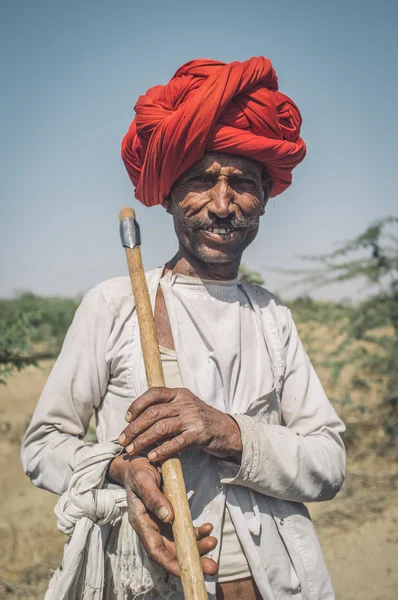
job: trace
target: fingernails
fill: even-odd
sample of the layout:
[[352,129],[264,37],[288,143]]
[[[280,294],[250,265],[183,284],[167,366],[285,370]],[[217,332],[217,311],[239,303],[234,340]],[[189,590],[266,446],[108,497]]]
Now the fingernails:
[[169,512],[165,506],[162,506],[159,510],[158,515],[161,520],[164,521],[168,518],[169,514]]
[[125,443],[126,439],[126,435],[123,433],[120,435],[118,440],[120,445],[123,445],[121,444]]
[[155,460],[157,456],[157,452],[153,451],[151,451],[148,455],[148,459],[151,460]]
[[128,411],[125,416],[125,420],[128,422],[130,422],[132,418],[132,413]]
[[133,452],[134,448],[134,443],[132,443],[126,447],[126,452],[129,453]]

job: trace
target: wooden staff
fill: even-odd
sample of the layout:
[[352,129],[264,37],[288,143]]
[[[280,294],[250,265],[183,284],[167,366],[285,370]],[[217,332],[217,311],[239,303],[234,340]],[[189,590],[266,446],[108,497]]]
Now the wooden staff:
[[[175,517],[172,527],[185,600],[207,600],[208,596],[206,591],[197,542],[192,522],[180,460],[176,458],[172,458],[165,461],[162,465],[162,475],[165,494],[173,506]],[[156,330],[141,256],[139,227],[135,219],[135,213],[132,208],[126,207],[120,211],[121,233],[122,243],[125,248],[128,265],[139,325],[142,351],[145,367],[148,387],[165,387],[165,382],[158,344]]]

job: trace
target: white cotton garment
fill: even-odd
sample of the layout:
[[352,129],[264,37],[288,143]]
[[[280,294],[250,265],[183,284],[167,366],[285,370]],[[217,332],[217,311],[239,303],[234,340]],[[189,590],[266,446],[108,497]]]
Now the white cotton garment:
[[[218,565],[217,582],[223,582],[247,578],[251,576],[251,572],[231,518],[228,507],[225,507],[222,526],[221,537],[219,541],[220,551]],[[172,388],[182,388],[183,384],[180,373],[177,359],[175,351],[159,345],[160,353],[166,386]]]
[[[172,276],[161,267],[146,274],[153,308],[160,283],[165,298],[179,368],[184,386],[210,404],[230,413],[240,428],[243,448],[241,464],[213,457],[198,447],[182,453],[181,459],[191,513],[195,527],[209,521],[214,525],[213,535],[220,540],[226,505],[256,584],[264,600],[280,600],[292,596],[297,600],[334,600],[334,593],[318,539],[304,502],[328,500],[337,493],[344,479],[345,453],[341,436],[345,429],[328,400],[303,348],[289,309],[264,288],[236,282],[209,282]],[[119,529],[120,517],[108,519],[115,501],[120,505],[120,496],[107,498],[96,491],[102,480],[89,485],[90,477],[97,469],[97,460],[103,462],[103,442],[117,438],[126,425],[124,417],[130,405],[147,390],[136,308],[129,277],[120,277],[101,283],[86,294],[76,313],[60,354],[43,391],[22,444],[22,460],[25,471],[36,485],[65,496],[60,500],[58,515],[60,524],[66,518],[68,531],[72,531],[71,517],[77,519],[64,566],[77,563],[73,549],[80,552],[89,569],[84,567],[67,583],[61,574],[72,571],[60,570],[60,585],[71,585],[64,598],[68,600],[112,600],[115,588],[117,600],[133,600],[137,589],[142,590],[140,600],[160,599],[183,600],[176,578],[168,577],[166,588],[152,578],[147,592],[147,573],[140,568],[125,571],[120,587],[114,585],[120,573],[119,557],[126,568],[136,563],[123,559],[130,553],[140,559],[141,548],[134,549],[128,524],[123,535]],[[83,439],[95,412],[98,444],[90,443]],[[216,577],[205,576],[209,598],[215,600]],[[89,488],[80,498],[80,477],[84,475],[84,486],[91,488],[95,503],[90,502]],[[219,544],[212,552],[214,560],[219,560]],[[54,600],[63,598],[52,587]],[[81,537],[82,530],[88,534],[86,545]],[[107,454],[102,469],[112,457]],[[100,568],[103,559],[106,578]]]
[[65,548],[61,567],[54,572],[45,596],[45,600],[130,600],[144,596],[148,600],[163,598],[181,597],[181,585],[177,594],[177,587],[168,581],[163,569],[149,559],[128,519],[126,493],[125,489],[105,482],[105,473],[110,460],[121,453],[122,449],[113,439],[95,445],[89,449],[85,459],[76,467],[67,490],[60,498],[55,508],[59,530],[70,536]]
[[226,281],[213,281],[169,273],[160,281],[170,319],[174,319],[176,327],[172,331],[179,361],[183,360],[190,367],[180,371],[186,375],[183,380],[184,386],[191,390],[207,403],[220,411],[232,414],[242,414],[246,412],[250,404],[270,392],[273,386],[273,377],[269,357],[263,335],[261,320],[252,307],[238,280]]

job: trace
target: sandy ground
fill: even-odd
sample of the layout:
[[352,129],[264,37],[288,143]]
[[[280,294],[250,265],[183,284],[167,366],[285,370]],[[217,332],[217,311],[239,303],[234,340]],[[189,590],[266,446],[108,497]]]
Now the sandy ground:
[[[398,596],[398,504],[397,500],[398,466],[384,459],[364,455],[349,457],[347,480],[343,490],[333,502],[309,506],[319,534],[335,588],[337,600],[395,600]],[[47,362],[40,370],[31,368],[9,379],[8,386],[0,386],[0,537],[1,541],[0,576],[0,598],[7,600],[25,599],[38,600],[43,598],[51,570],[59,565],[65,537],[57,531],[53,508],[57,498],[52,494],[36,489],[22,472],[19,459],[19,445],[25,428],[49,371],[50,366]]]

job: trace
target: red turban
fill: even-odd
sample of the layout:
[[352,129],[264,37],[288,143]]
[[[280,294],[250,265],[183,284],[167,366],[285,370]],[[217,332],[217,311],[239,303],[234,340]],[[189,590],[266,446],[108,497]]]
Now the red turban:
[[274,182],[271,197],[280,194],[291,184],[293,168],[302,161],[305,155],[305,143],[300,137],[301,116],[297,107],[290,98],[278,91],[277,77],[270,61],[263,57],[254,57],[246,61],[227,64],[209,59],[199,59],[188,62],[179,68],[167,85],[150,88],[145,95],[140,96],[135,106],[136,116],[122,142],[122,157],[131,180],[136,188],[135,197],[148,206],[162,204],[179,176],[203,157],[206,151],[222,152],[247,157],[263,163]]

